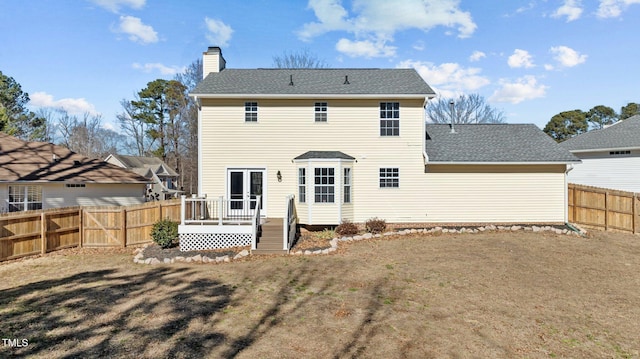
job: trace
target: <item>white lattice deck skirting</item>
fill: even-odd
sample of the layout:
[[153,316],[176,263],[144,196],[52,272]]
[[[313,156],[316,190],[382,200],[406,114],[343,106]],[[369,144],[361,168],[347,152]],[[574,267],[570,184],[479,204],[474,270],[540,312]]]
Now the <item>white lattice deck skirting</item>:
[[179,225],[179,247],[181,251],[218,249],[242,246],[250,246],[252,242],[252,226],[243,225],[219,226],[215,225]]

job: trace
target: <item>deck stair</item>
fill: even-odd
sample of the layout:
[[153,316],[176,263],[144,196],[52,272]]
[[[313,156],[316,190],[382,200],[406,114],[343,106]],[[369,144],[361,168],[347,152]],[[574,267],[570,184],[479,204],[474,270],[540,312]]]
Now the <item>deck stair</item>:
[[266,218],[264,222],[261,226],[261,230],[257,241],[256,250],[252,250],[252,254],[287,254],[287,250],[283,250],[283,218]]

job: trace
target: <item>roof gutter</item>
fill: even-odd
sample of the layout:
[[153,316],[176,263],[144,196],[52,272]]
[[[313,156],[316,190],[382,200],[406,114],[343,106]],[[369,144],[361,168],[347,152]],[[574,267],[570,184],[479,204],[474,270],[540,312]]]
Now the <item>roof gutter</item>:
[[629,150],[640,150],[640,147],[636,146],[637,147],[626,147],[606,148],[600,148],[586,149],[572,150],[568,150],[572,153],[596,152],[614,151]]
[[203,99],[219,99],[238,98],[245,99],[249,98],[280,99],[303,99],[314,98],[337,99],[378,99],[383,98],[406,99],[426,99],[425,104],[428,99],[435,97],[435,95],[427,94],[363,94],[254,94],[250,93],[244,94],[204,94],[192,93],[188,95],[196,100]]
[[[576,161],[561,161],[555,162],[549,161],[533,162],[535,161],[527,162],[475,162],[453,161],[433,161],[429,163],[436,165],[558,165],[563,164],[582,163],[581,159]],[[426,153],[423,154],[426,155]]]

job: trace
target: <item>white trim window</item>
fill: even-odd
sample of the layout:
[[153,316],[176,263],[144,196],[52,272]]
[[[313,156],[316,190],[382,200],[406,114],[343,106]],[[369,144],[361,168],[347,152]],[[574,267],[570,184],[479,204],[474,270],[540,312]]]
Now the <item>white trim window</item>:
[[343,203],[351,203],[351,187],[352,189],[351,182],[351,168],[344,168],[343,171]]
[[314,110],[315,112],[315,122],[327,122],[327,102],[315,102]]
[[380,188],[399,188],[399,168],[379,168],[379,184]]
[[314,195],[315,203],[335,203],[335,172],[334,168],[314,168]]
[[630,149],[625,151],[611,151],[610,150],[609,155],[613,156],[626,155],[630,155],[631,153]]
[[245,122],[257,122],[258,120],[258,103],[256,102],[245,102]]
[[30,210],[37,210],[42,209],[42,186],[32,185],[10,185],[8,188],[8,206],[9,212],[25,211]]
[[306,168],[299,168],[298,171],[298,192],[299,190],[298,197],[299,203],[306,203]]
[[399,136],[399,117],[400,119],[399,110],[399,102],[380,102],[380,136]]

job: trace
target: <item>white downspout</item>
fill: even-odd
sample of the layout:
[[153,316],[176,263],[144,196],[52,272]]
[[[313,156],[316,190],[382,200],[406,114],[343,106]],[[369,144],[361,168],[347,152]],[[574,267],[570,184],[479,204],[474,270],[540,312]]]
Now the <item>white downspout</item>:
[[198,162],[198,185],[197,190],[198,196],[203,196],[203,177],[202,170],[203,166],[202,161],[202,118],[201,111],[202,113],[201,99],[196,97],[194,98],[198,105],[198,119],[197,117],[198,128],[197,132],[198,138],[197,140],[198,146],[197,158]]
[[570,222],[568,220],[568,207],[569,203],[568,192],[568,173],[574,168],[572,164],[567,164],[567,165],[564,178],[564,195],[565,199],[564,214],[564,222],[566,223]]

